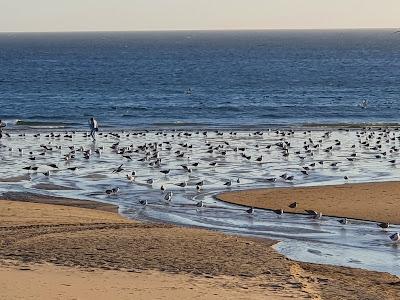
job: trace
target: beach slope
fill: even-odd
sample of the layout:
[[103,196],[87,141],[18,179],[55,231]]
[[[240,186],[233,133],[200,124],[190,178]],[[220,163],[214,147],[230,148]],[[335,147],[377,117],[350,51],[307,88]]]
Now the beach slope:
[[60,298],[113,299],[176,299],[178,295],[186,299],[288,299],[395,299],[400,297],[400,280],[392,275],[355,269],[295,262],[284,257],[271,248],[275,241],[257,240],[232,236],[205,230],[184,228],[163,224],[143,223],[126,220],[116,213],[72,206],[58,205],[0,200],[0,288],[2,292],[0,299],[23,299],[30,298],[51,299],[54,294]]

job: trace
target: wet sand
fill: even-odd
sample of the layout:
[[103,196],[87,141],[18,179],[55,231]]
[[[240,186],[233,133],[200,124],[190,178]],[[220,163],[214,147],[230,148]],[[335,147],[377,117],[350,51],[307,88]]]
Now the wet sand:
[[[399,196],[400,194],[400,182],[384,182],[380,183],[365,183],[310,187],[301,187],[247,190],[222,193],[216,197],[220,200],[231,203],[265,209],[282,209],[285,211],[295,213],[305,213],[305,210],[312,210],[319,211],[328,216],[344,217],[381,222],[387,222],[393,224],[400,224]],[[292,209],[287,206],[295,201],[298,203],[298,208]]]
[[7,192],[2,194],[2,199],[5,200],[34,203],[49,204],[66,206],[70,206],[82,208],[93,209],[97,210],[113,212],[118,213],[118,206],[108,203],[104,203],[97,201],[79,200],[62,197],[49,196],[31,193],[21,192]]
[[[177,294],[188,298],[211,299],[283,299],[288,297],[302,299],[395,299],[400,297],[400,279],[388,274],[341,267],[325,266],[291,261],[271,248],[275,241],[258,240],[227,235],[205,230],[184,228],[163,224],[143,223],[127,220],[115,213],[93,209],[95,204],[90,209],[77,207],[78,200],[70,199],[73,206],[52,205],[48,196],[42,203],[19,202],[0,200],[0,271],[2,295],[0,299],[24,298],[28,295],[40,295],[42,300],[54,295],[65,297],[109,299],[127,299],[135,296],[139,299],[176,299]],[[64,198],[64,204],[69,204],[68,198]],[[60,205],[60,199],[55,199],[56,203]],[[36,201],[41,197],[36,195]],[[104,204],[98,204],[101,209]]]

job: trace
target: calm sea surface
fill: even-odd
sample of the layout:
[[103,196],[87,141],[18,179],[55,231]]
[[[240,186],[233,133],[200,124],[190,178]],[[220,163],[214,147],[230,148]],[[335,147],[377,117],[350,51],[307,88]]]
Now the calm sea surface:
[[[95,116],[103,127],[130,128],[236,128],[322,124],[342,124],[398,123],[400,118],[400,35],[391,30],[368,31],[253,31],[231,32],[160,32],[92,33],[0,34],[0,118],[7,121],[10,127],[38,126],[49,127],[56,126],[79,127],[86,126],[88,117]],[[363,100],[368,100],[368,109],[361,109],[358,104]]]

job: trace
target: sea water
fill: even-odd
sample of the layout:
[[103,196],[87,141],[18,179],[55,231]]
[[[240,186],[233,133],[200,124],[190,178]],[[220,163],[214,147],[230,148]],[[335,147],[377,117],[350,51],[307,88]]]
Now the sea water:
[[[291,31],[217,31],[135,32],[49,33],[0,33],[0,118],[7,121],[10,127],[80,127],[87,124],[87,118],[95,116],[102,127],[125,128],[237,128],[334,124],[398,123],[400,110],[400,35],[391,30]],[[368,103],[367,110],[359,106],[365,99]]]

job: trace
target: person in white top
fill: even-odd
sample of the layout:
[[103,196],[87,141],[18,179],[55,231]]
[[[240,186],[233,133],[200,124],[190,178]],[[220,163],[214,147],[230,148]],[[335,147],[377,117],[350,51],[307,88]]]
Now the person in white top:
[[98,124],[96,120],[92,117],[91,119],[90,117],[89,123],[91,131],[90,134],[94,141],[95,139],[96,141],[95,134],[99,129],[98,128]]
[[2,134],[3,128],[7,127],[6,126],[6,124],[0,120],[0,140],[2,138]]

